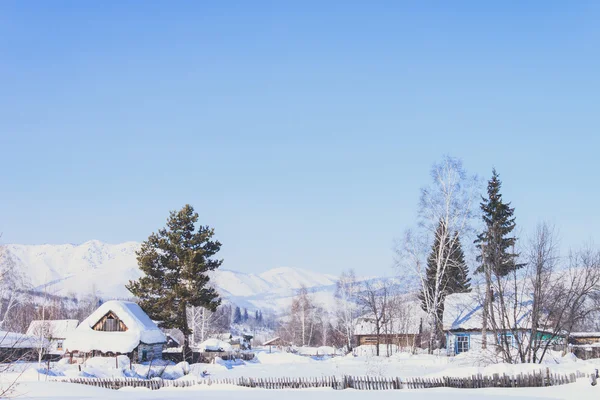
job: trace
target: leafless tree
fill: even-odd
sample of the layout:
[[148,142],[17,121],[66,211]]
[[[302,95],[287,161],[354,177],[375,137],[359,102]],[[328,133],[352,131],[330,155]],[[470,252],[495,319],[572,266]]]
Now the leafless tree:
[[542,362],[549,348],[563,336],[566,343],[570,332],[591,313],[598,309],[594,299],[600,288],[600,253],[589,248],[569,255],[566,266],[561,266],[562,261],[559,255],[555,229],[547,224],[541,223],[537,228],[528,245],[526,259],[526,266],[520,271],[516,269],[506,276],[492,275],[491,288],[493,299],[490,304],[490,313],[495,316],[488,321],[498,338],[497,349],[506,362]]
[[214,313],[203,307],[190,307],[188,310],[188,322],[192,330],[191,341],[191,345],[194,346],[203,342],[211,336],[217,333],[221,333],[229,330],[231,322],[231,308],[226,305],[221,305]]
[[356,281],[356,277],[353,269],[342,273],[336,284],[336,294],[335,292],[336,303],[337,331],[345,336],[348,351],[352,350],[352,346],[355,328],[356,320],[358,316],[357,295],[359,290],[359,286]]
[[[17,289],[24,287],[22,279],[4,246],[0,244],[0,350],[0,376],[12,370],[19,360],[25,356],[22,351],[21,341],[25,340],[25,337],[6,331],[6,327],[9,326],[15,310],[22,300],[22,293]],[[0,398],[7,398],[11,395],[20,376],[18,373],[14,380],[3,382],[0,386]]]
[[24,296],[24,292],[26,288],[24,277],[19,272],[9,252],[2,246],[0,246],[0,330],[4,330],[10,322],[13,313],[17,307],[22,301]]
[[[448,271],[453,267],[451,253],[446,250],[454,248],[459,237],[468,237],[471,233],[470,223],[475,214],[474,209],[478,193],[478,178],[467,174],[460,160],[450,157],[445,157],[441,163],[434,164],[431,171],[432,184],[422,189],[419,207],[419,228],[415,230],[407,230],[401,247],[397,249],[399,266],[403,273],[406,267],[419,279],[423,296],[423,300],[430,325],[429,351],[432,352],[437,339],[440,324],[439,320],[446,292],[447,276]],[[431,257],[435,267],[435,275],[432,289],[428,289],[432,284],[428,280],[426,272],[427,264],[427,257]],[[441,244],[448,243],[448,246],[440,245],[436,253],[430,256],[428,251],[431,245],[436,242]]]
[[301,287],[292,301],[291,307],[288,315],[284,317],[284,320],[279,329],[279,336],[285,341],[302,346],[309,346],[318,342],[322,335],[321,331],[323,324],[321,313],[322,308],[317,305],[312,298],[306,287]]
[[358,302],[369,321],[373,323],[376,339],[376,356],[380,355],[381,336],[385,334],[386,326],[389,322],[391,305],[390,301],[392,297],[392,284],[390,280],[385,279],[373,282],[369,281],[364,281],[361,290],[357,296]]

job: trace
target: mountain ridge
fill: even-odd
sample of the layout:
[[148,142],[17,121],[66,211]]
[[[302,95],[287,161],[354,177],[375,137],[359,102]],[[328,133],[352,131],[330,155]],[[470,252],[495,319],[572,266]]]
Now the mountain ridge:
[[[125,287],[127,281],[138,279],[142,274],[138,267],[135,253],[141,244],[133,241],[111,244],[96,240],[91,240],[78,244],[49,244],[33,245],[9,244],[3,245],[5,252],[0,257],[0,266],[12,262],[33,290],[47,290],[50,294],[83,296],[94,293],[105,299],[132,297]],[[333,291],[337,277],[300,268],[288,267],[277,267],[258,273],[239,272],[229,268],[219,269],[210,273],[212,282],[224,299],[232,303],[252,309],[260,308],[278,312],[291,304],[291,300],[296,291],[303,286],[314,291],[322,292],[318,297],[322,297],[326,293],[324,301],[330,303],[333,299]]]

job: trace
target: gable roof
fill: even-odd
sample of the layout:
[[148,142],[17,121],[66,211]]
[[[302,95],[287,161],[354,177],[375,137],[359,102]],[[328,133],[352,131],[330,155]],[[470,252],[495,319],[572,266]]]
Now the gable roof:
[[[469,293],[460,293],[448,295],[445,300],[443,318],[443,330],[447,331],[458,330],[481,330],[482,326],[483,316],[482,296],[474,291]],[[530,323],[529,318],[531,311],[532,301],[525,296],[519,300],[516,316],[511,312],[508,316],[510,325],[512,329],[530,329]],[[510,296],[510,294],[505,294],[505,296]]]
[[[126,353],[130,352],[141,343],[150,344],[159,344],[166,343],[166,336],[139,306],[135,302],[111,300],[104,303],[80,324],[75,331],[70,334],[65,341],[64,346],[68,351],[79,351],[88,352],[94,350],[105,352]],[[114,314],[127,326],[127,331],[112,332],[96,331],[91,328],[110,311]]]
[[[387,330],[386,333],[395,335],[400,334],[411,334],[415,335],[421,333],[422,324],[427,320],[427,314],[423,311],[419,302],[415,301],[408,301],[399,306],[396,311],[401,316],[395,316],[389,320],[382,332]],[[354,335],[372,335],[376,333],[374,318],[373,313],[368,313],[355,320],[355,324]]]
[[30,335],[38,336],[43,328],[43,336],[59,339],[63,339],[67,337],[68,334],[75,330],[79,323],[79,321],[74,319],[68,319],[64,320],[35,320],[31,322],[25,334]]
[[276,343],[282,342],[280,338],[281,337],[277,337],[270,339],[263,343],[263,346],[276,345]]

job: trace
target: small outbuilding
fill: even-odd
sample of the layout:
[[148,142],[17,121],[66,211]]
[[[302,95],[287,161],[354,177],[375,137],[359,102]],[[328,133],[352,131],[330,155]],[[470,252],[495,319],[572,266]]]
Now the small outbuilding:
[[140,362],[162,358],[163,347],[167,342],[166,336],[139,306],[135,302],[111,300],[104,303],[78,326],[65,340],[64,347],[67,354],[72,358],[81,357],[128,355],[133,362]]
[[38,352],[41,347],[43,349],[48,347],[48,342],[45,338],[41,338],[25,334],[5,331],[0,331],[0,364],[5,363],[9,363],[17,361],[30,361],[38,359]]
[[423,324],[428,315],[421,308],[420,304],[415,301],[407,301],[398,308],[396,315],[384,322],[380,328],[379,336],[377,333],[375,318],[372,313],[365,314],[355,320],[354,333],[354,337],[355,345],[359,346],[370,345],[375,345],[379,342],[380,345],[394,345],[400,348],[407,348],[420,347],[423,328]]
[[292,344],[283,340],[279,337],[275,337],[271,339],[270,339],[263,343],[262,347],[269,347],[269,352],[271,352],[273,347],[280,349],[285,348],[283,347],[288,347]]
[[27,331],[26,334],[36,337],[41,337],[48,340],[48,348],[46,349],[46,353],[51,356],[62,356],[64,353],[64,341],[70,333],[72,333],[77,327],[80,321],[73,319],[67,320],[35,320],[31,322]]
[[568,340],[568,349],[580,359],[600,358],[600,332],[570,332]]

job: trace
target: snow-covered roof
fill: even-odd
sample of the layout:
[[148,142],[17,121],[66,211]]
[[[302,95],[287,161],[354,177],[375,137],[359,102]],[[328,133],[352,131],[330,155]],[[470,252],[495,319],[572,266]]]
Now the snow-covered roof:
[[278,342],[280,341],[280,337],[276,337],[271,339],[263,343],[263,346],[273,345]]
[[[129,353],[141,343],[149,344],[166,343],[166,336],[139,306],[135,302],[111,300],[104,303],[87,318],[66,338],[64,346],[67,351],[79,351],[88,352],[94,350],[105,352]],[[92,327],[111,311],[127,326],[127,331],[110,332],[93,330]]]
[[[34,336],[25,334],[4,331],[0,331],[0,348],[10,348],[14,349],[19,348],[29,348],[48,347],[48,341],[42,338],[41,342],[39,337]],[[42,344],[40,347],[40,343]]]
[[[471,291],[470,293],[460,293],[448,295],[445,300],[443,318],[443,330],[480,330],[482,327],[483,314],[482,299],[482,295]],[[519,300],[518,308],[516,312],[516,321],[513,313],[508,313],[509,322],[512,328],[526,329],[530,327],[529,314],[530,316],[532,301],[526,298]],[[509,293],[504,296],[510,296]]]
[[[397,315],[390,319],[383,329],[381,333],[394,334],[418,334],[421,332],[422,322],[426,320],[427,314],[421,308],[420,304],[416,301],[410,301],[395,309]],[[357,318],[355,321],[354,335],[371,335],[376,333],[376,330],[373,313],[369,313]]]
[[600,332],[571,332],[569,335],[570,337],[577,338],[600,338]]
[[205,352],[228,352],[233,350],[232,346],[228,343],[219,339],[211,338],[201,343],[198,347],[199,350]]
[[67,320],[35,320],[31,322],[27,331],[27,334],[37,336],[43,331],[43,336],[48,338],[63,339],[67,337],[67,335],[76,329],[80,321],[73,319],[69,319]]

